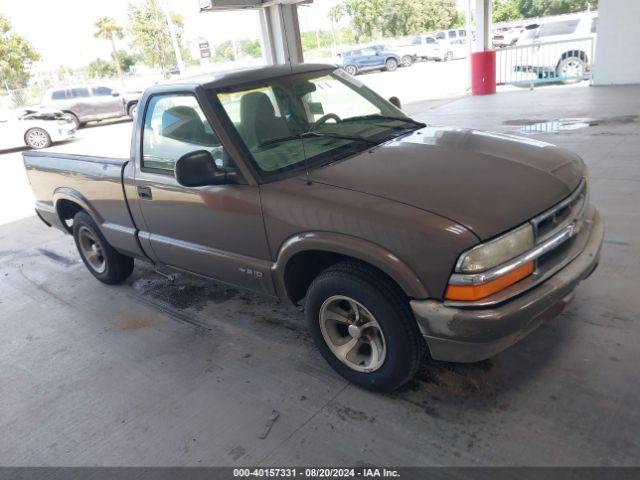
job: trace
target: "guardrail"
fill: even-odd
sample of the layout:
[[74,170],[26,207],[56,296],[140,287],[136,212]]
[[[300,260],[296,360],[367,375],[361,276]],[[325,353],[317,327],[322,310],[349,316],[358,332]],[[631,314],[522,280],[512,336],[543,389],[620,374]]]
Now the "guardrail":
[[501,48],[496,51],[496,80],[498,84],[508,84],[533,87],[537,84],[555,82],[570,83],[590,79],[594,55],[594,37],[548,42],[538,42],[527,45],[519,45]]

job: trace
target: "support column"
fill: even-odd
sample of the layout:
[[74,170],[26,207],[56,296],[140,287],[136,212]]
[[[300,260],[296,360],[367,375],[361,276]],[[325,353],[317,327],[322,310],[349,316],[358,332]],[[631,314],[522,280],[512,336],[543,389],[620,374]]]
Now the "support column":
[[297,11],[297,6],[295,3],[285,4],[276,3],[262,8],[260,13],[261,27],[262,32],[261,37],[261,43],[267,64],[297,64],[303,62],[303,56]]
[[492,48],[492,23],[491,19],[492,15],[492,0],[475,0],[475,12],[476,34],[476,51],[484,51]]

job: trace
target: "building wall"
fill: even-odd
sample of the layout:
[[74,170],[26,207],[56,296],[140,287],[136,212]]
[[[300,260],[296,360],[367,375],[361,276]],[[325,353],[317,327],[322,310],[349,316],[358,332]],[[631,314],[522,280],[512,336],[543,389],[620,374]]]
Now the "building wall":
[[600,0],[598,8],[599,14],[597,29],[597,40],[593,83],[597,85],[627,84],[640,83],[640,0]]

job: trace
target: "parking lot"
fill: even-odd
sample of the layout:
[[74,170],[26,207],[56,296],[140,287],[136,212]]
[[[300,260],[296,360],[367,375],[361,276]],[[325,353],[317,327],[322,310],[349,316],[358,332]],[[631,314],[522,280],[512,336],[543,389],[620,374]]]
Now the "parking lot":
[[[407,106],[418,120],[525,135],[559,144],[580,153],[591,170],[591,198],[605,217],[607,229],[600,267],[577,291],[575,300],[560,317],[542,326],[523,341],[490,360],[470,365],[425,364],[409,386],[391,395],[371,394],[346,383],[331,370],[311,343],[300,311],[295,307],[184,274],[159,273],[141,262],[125,284],[111,288],[95,281],[81,263],[71,237],[46,227],[32,215],[32,201],[18,150],[1,154],[0,297],[3,330],[0,377],[2,388],[0,463],[4,465],[359,465],[444,465],[458,466],[477,465],[637,465],[640,454],[639,362],[640,306],[636,285],[640,266],[640,238],[639,87],[550,87],[483,97],[468,97],[430,107],[423,103]],[[76,140],[52,148],[64,152],[128,156],[131,122],[118,122],[79,130]],[[388,74],[368,74],[358,78],[381,79],[376,87],[384,95],[397,94],[408,104],[412,93],[385,91],[385,75],[405,75],[404,69]],[[576,129],[566,128],[577,117],[586,125]],[[423,63],[410,68],[430,70],[435,64]],[[445,67],[454,69],[466,62],[452,62]],[[414,89],[420,89],[420,76],[415,75]]]

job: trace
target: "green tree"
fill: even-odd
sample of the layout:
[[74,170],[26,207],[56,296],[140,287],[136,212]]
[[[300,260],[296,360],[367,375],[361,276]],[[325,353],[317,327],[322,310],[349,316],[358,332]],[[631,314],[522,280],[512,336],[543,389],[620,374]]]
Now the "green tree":
[[9,19],[0,13],[0,75],[4,88],[11,89],[21,88],[26,86],[30,77],[29,68],[31,63],[40,59],[39,55],[28,41],[13,31]]
[[258,58],[262,56],[262,49],[259,40],[255,39],[241,39],[238,44],[239,49],[243,56],[255,58]]
[[524,18],[580,12],[589,9],[597,9],[598,5],[598,0],[520,0],[520,12]]
[[493,22],[507,21],[519,19],[579,12],[589,9],[597,9],[598,5],[598,0],[493,0]]
[[375,36],[381,37],[383,30],[383,17],[385,10],[386,0],[344,0],[343,7],[345,12],[350,18],[352,27],[357,41],[359,42],[363,37],[372,38]]
[[87,74],[89,78],[111,78],[115,76],[117,72],[113,62],[104,60],[99,58],[89,63],[87,70]]
[[116,70],[121,82],[123,82],[122,70],[121,63],[115,41],[116,38],[121,39],[124,37],[124,32],[122,27],[112,17],[103,16],[94,23],[95,28],[94,37],[109,40],[112,48],[112,56]]
[[214,61],[231,61],[235,60],[235,54],[233,44],[229,39],[217,45],[215,45],[214,49],[215,53],[214,57]]
[[493,0],[492,17],[493,22],[503,22],[522,18],[522,15],[520,11],[520,0]]
[[137,57],[131,54],[124,50],[118,50],[114,56],[112,53],[112,57],[115,65],[116,61],[119,63],[120,71],[126,73],[130,72],[132,66],[136,64],[138,60]]
[[[172,67],[177,61],[172,45],[167,22],[159,0],[146,0],[140,3],[130,3],[128,8],[129,22],[128,30],[132,39],[132,43],[140,52],[143,62],[151,66],[159,66],[164,75],[168,75]],[[178,43],[182,53],[187,54],[182,42],[182,31],[184,24],[182,17],[171,12],[171,18],[175,26]]]

